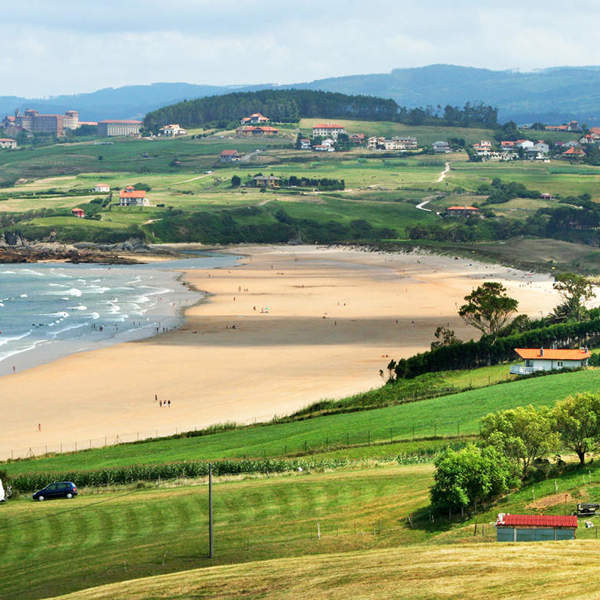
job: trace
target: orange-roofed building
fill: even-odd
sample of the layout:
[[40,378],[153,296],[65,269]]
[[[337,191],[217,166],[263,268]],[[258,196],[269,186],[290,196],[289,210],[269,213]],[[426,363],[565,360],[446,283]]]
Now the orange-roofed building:
[[259,113],[254,113],[248,117],[241,118],[241,124],[261,124],[268,123],[270,119]]
[[135,190],[132,186],[128,186],[125,190],[120,190],[120,206],[148,206],[149,204],[148,200],[146,197],[146,190]]
[[452,216],[465,217],[479,215],[479,208],[472,206],[450,206],[446,208],[446,216]]
[[580,148],[574,147],[576,146],[571,146],[568,150],[563,153],[562,156],[568,158],[576,158],[585,156],[585,152]]
[[510,369],[510,374],[524,375],[528,375],[538,371],[548,371],[566,369],[573,369],[586,367],[591,356],[591,352],[586,348],[572,349],[547,349],[543,348],[516,348],[515,351],[520,358],[524,359],[524,365],[513,365]]
[[83,209],[79,208],[73,208],[72,211],[72,215],[77,218],[83,218],[85,217],[85,213]]

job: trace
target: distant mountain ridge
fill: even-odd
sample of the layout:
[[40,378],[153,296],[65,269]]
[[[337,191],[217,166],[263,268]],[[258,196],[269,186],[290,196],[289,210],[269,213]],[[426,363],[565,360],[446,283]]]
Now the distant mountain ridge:
[[45,99],[30,99],[11,96],[0,97],[0,114],[11,113],[16,109],[34,108],[43,112],[63,112],[69,109],[79,110],[82,120],[99,120],[109,118],[141,118],[147,113],[160,107],[184,100],[239,91],[253,91],[263,89],[292,88],[329,91],[347,94],[364,94],[393,99],[399,104],[407,107],[456,105],[461,106],[466,102],[481,102],[498,107],[500,121],[514,120],[520,123],[539,121],[555,124],[574,119],[591,124],[600,124],[600,66],[574,67],[554,67],[531,72],[507,71],[439,64],[407,69],[395,69],[389,73],[343,76],[280,86],[268,83],[245,86],[217,86],[182,83],[159,83],[103,89],[90,93],[58,96]]

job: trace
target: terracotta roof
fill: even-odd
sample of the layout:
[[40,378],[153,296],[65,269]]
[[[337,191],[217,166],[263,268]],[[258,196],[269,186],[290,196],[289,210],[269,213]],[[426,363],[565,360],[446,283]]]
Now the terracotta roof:
[[236,150],[224,150],[221,152],[221,156],[231,156],[238,155],[238,151]]
[[546,527],[560,527],[577,528],[578,521],[576,516],[548,515],[519,515],[506,514],[498,516],[496,526],[523,526]]
[[120,193],[120,197],[123,198],[145,198],[146,192],[147,191],[141,190],[121,190]]
[[591,353],[589,350],[579,349],[543,349],[543,356],[541,348],[515,348],[515,352],[523,359],[536,359],[559,360],[583,360],[591,357]]
[[17,141],[11,138],[0,138],[0,142],[15,142]]
[[579,148],[575,148],[574,146],[571,146],[568,150],[563,153],[563,155],[581,155],[585,154],[583,150]]
[[322,124],[317,124],[313,126],[313,129],[319,128],[320,129],[343,129],[343,126],[338,124],[332,123],[325,123],[327,124],[320,123]]
[[480,210],[476,207],[470,206],[451,206],[446,209],[448,210],[469,210],[476,211]]
[[84,212],[83,209],[79,208],[73,208],[72,211],[72,213],[82,213]]

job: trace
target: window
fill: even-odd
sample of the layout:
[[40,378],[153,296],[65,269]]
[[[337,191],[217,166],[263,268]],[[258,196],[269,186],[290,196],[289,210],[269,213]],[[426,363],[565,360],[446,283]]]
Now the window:
[[557,366],[560,368],[564,367],[563,366],[563,361],[557,361]]
[[533,360],[527,359],[525,363],[526,368],[527,367],[531,367],[533,366],[532,361]]

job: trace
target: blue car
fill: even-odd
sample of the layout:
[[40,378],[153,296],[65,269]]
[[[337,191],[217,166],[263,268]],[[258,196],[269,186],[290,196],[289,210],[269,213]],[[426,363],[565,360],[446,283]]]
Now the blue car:
[[33,494],[33,500],[42,501],[47,499],[62,498],[70,499],[79,494],[77,488],[73,482],[53,482],[44,488],[38,491]]

